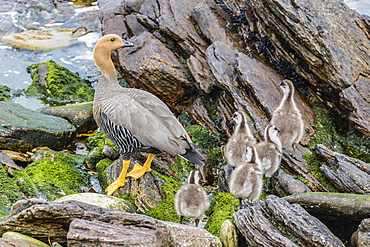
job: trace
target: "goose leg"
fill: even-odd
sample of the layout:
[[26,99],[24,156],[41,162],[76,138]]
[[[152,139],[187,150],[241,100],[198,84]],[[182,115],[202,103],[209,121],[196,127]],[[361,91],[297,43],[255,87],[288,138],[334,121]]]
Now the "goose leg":
[[130,160],[126,160],[122,161],[122,169],[120,174],[118,178],[111,184],[106,188],[105,192],[107,192],[107,195],[112,195],[118,188],[122,186],[127,182],[129,182],[125,179],[127,172],[127,171],[130,165]]
[[143,166],[138,165],[140,164],[135,164],[135,165],[132,171],[127,174],[127,176],[133,177],[133,178],[137,179],[144,175],[147,172],[151,171],[151,168],[150,168],[152,161],[155,155],[150,153],[146,161]]

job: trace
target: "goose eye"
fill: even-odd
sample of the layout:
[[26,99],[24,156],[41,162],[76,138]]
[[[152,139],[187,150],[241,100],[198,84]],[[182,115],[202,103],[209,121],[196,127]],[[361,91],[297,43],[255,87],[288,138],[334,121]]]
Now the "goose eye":
[[114,42],[115,40],[115,38],[111,38],[110,41]]

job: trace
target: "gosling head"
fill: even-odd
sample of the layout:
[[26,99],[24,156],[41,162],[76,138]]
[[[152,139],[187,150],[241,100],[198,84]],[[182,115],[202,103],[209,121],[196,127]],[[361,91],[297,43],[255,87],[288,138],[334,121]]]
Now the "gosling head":
[[278,136],[278,133],[281,131],[273,124],[267,126],[265,131],[266,131],[265,135],[266,137],[268,136],[272,139]]
[[236,112],[235,112],[233,116],[232,117],[232,118],[236,124],[236,125],[240,125],[243,121],[243,113],[239,111],[238,111]]
[[293,92],[294,88],[294,87],[293,83],[289,80],[286,79],[284,80],[279,84],[278,85],[282,90],[285,93],[283,94],[288,94],[289,92]]
[[200,179],[200,171],[195,169],[193,170],[191,170],[191,171],[188,178],[188,183],[191,184],[198,184]]

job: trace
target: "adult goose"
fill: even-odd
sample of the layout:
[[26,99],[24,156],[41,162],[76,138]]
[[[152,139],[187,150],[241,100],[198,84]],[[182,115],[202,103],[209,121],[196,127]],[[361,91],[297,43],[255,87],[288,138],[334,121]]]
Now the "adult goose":
[[[101,76],[97,84],[94,97],[93,114],[95,120],[100,128],[113,142],[119,150],[122,163],[122,170],[117,180],[107,187],[106,191],[108,195],[112,194],[120,187],[124,185],[127,181],[124,177],[129,176],[137,179],[151,170],[150,166],[155,154],[163,152],[181,156],[199,166],[202,166],[205,160],[199,150],[192,142],[186,131],[169,109],[165,103],[151,93],[142,90],[131,88],[124,88],[119,85],[117,80],[115,67],[111,58],[111,53],[116,50],[123,47],[134,46],[113,33],[100,38],[94,48],[93,55],[96,66],[101,70]],[[135,164],[133,170],[127,174],[130,164],[130,156],[136,152],[145,152],[149,153],[148,157],[143,166]]]
[[180,219],[180,223],[183,223],[183,217],[191,218],[195,218],[196,226],[198,226],[201,219],[202,218],[207,207],[207,197],[206,193],[203,188],[199,185],[200,175],[199,170],[192,170],[189,175],[188,179],[188,183],[182,186],[176,194],[175,199],[175,208],[178,215]]
[[254,138],[248,125],[247,120],[243,112],[238,111],[233,114],[232,118],[235,123],[235,128],[232,135],[229,139],[224,148],[224,155],[227,160],[229,165],[236,167],[244,163],[244,159],[245,151],[248,146],[253,146],[256,142],[255,138]]
[[284,80],[278,85],[283,92],[283,97],[280,104],[276,110],[272,114],[271,124],[274,124],[280,131],[279,137],[281,142],[284,147],[293,147],[293,155],[294,157],[296,147],[300,140],[302,139],[304,131],[304,123],[302,118],[302,114],[296,105],[294,98],[294,87],[293,83],[289,80]]

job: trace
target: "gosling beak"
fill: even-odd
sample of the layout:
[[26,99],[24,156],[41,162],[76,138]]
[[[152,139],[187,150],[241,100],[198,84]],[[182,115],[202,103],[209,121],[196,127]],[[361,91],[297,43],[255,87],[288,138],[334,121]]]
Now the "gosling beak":
[[123,43],[122,47],[133,47],[134,46],[131,42],[125,41],[127,40],[122,39]]

